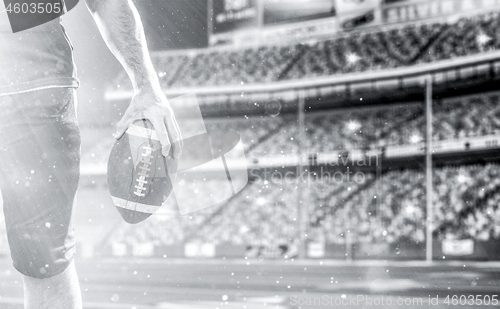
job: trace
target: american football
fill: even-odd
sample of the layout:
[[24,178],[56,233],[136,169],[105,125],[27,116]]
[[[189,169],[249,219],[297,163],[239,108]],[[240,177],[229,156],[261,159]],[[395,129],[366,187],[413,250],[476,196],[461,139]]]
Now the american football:
[[164,157],[161,153],[161,145],[152,125],[148,120],[140,120],[132,124],[121,138],[116,141],[110,153],[107,170],[109,190],[115,205],[125,221],[132,224],[139,223],[153,214],[168,197],[172,190],[177,164],[176,160]]

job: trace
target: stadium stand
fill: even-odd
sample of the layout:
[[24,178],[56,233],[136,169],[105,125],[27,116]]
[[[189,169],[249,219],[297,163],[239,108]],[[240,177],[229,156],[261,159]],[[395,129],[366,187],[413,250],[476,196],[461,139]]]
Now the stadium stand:
[[[157,215],[135,227],[123,223],[112,236],[109,243],[123,243],[130,247],[146,243],[162,246],[180,245],[189,242],[210,243],[214,245],[226,244],[259,248],[254,254],[277,258],[284,251],[276,248],[290,248],[297,240],[297,181],[290,182],[256,179],[234,198],[205,212],[182,216]],[[361,182],[332,179],[313,180],[307,185],[305,202],[309,207],[311,237],[323,237],[327,243],[343,244],[348,230],[356,243],[422,243],[425,239],[425,198],[424,173],[420,170],[389,171],[377,179],[373,172],[365,173]],[[437,168],[434,172],[435,235],[440,238],[467,238],[486,240],[500,237],[500,212],[498,207],[500,198],[500,166],[492,164],[485,165]],[[358,148],[371,148],[389,144],[402,145],[414,142],[414,136],[423,137],[425,121],[421,104],[414,103],[362,109],[335,110],[306,116],[306,146],[311,153]],[[434,101],[434,139],[444,140],[477,135],[500,133],[499,92],[493,92]],[[296,119],[292,116],[266,117],[259,116],[234,119],[206,119],[207,130],[228,129],[240,132],[247,154],[257,158],[271,154],[292,155],[298,151],[298,145],[293,139],[297,133]],[[109,151],[108,145],[93,146],[87,161],[108,157],[103,151]],[[212,182],[213,192],[217,192],[217,182]]]
[[[250,84],[265,84],[287,80],[294,80],[413,66],[482,53],[500,49],[500,36],[496,33],[500,23],[499,12],[489,13],[444,21],[387,27],[368,31],[337,34],[328,39],[286,46],[261,46],[243,49],[227,48],[157,54],[154,60],[164,88],[190,88]],[[311,181],[304,185],[304,201],[309,211],[308,238],[332,244],[345,244],[348,240],[356,243],[421,244],[425,241],[425,174],[422,169],[386,170],[377,174],[373,169],[364,173],[361,181],[338,181],[335,177]],[[425,140],[425,112],[422,100],[394,104],[330,109],[305,113],[305,138],[300,150],[297,138],[299,132],[297,115],[285,114],[277,116],[247,115],[243,112],[229,117],[205,118],[207,130],[232,130],[240,133],[247,157],[257,159],[270,155],[292,156],[306,150],[309,155],[358,149],[365,151],[391,146],[420,143]],[[266,256],[277,257],[287,251],[276,248],[292,248],[298,241],[297,219],[298,180],[264,179],[256,177],[237,196],[206,211],[185,216],[157,215],[136,226],[121,225],[112,236],[110,243],[124,243],[130,246],[149,242],[157,246],[170,246],[194,242],[218,245],[226,244],[270,249]],[[471,239],[484,241],[500,237],[500,165],[482,162],[476,165],[448,165],[436,167],[433,174],[434,236],[439,239]],[[433,100],[433,141],[443,141],[496,134],[500,134],[500,91],[482,92],[471,94],[450,95]],[[103,153],[108,146],[94,146],[91,157],[81,159],[92,163],[108,156]],[[114,84],[114,90],[130,90],[123,73]],[[252,100],[233,108],[245,109],[244,104],[256,104]],[[217,192],[217,182],[212,182],[213,192]],[[218,105],[232,103],[214,102]]]
[[[281,80],[306,79],[314,77],[393,68],[415,65],[475,54],[499,49],[500,42],[495,30],[500,26],[500,16],[498,12],[491,12],[481,15],[460,18],[456,21],[413,24],[402,27],[381,28],[371,32],[362,32],[347,34],[338,34],[330,39],[315,42],[311,41],[289,46],[261,46],[253,48],[226,50],[210,49],[203,51],[191,51],[187,53],[161,53],[156,55],[154,61],[164,88],[218,86],[276,82]],[[113,84],[114,90],[126,90],[131,88],[124,71]]]
[[496,134],[500,133],[500,108],[499,101],[500,97],[498,92],[493,92],[469,96],[462,98],[454,98],[443,100],[437,100],[434,107],[436,114],[434,126],[436,133],[434,138],[441,139],[457,138],[467,136],[475,136],[487,134]]
[[[424,172],[412,170],[388,172],[378,179],[372,174],[366,174],[362,181],[348,182],[337,177],[308,184],[305,201],[309,206],[311,235],[323,235],[328,243],[344,244],[346,232],[352,233],[355,241],[359,243],[422,243],[425,239],[425,189]],[[297,240],[296,220],[298,215],[296,207],[297,181],[287,183],[282,179],[278,181],[260,179],[248,185],[244,191],[218,211],[206,216],[196,214],[180,217],[156,216],[136,226],[124,225],[114,235],[111,241],[132,245],[148,242],[159,246],[181,244],[187,241],[198,241],[204,243],[242,245],[275,248],[285,245],[289,246]],[[489,240],[500,236],[500,211],[498,205],[500,198],[500,166],[495,164],[438,168],[434,173],[435,235],[440,238]]]
[[[404,103],[387,106],[376,106],[360,108],[329,110],[325,112],[306,114],[305,123],[306,136],[304,148],[310,153],[320,153],[341,150],[361,149],[366,150],[389,145],[403,145],[422,141],[424,137],[425,117],[422,103]],[[445,140],[490,134],[500,134],[500,92],[491,92],[465,96],[448,98],[434,101],[433,140]],[[292,155],[298,153],[297,134],[297,118],[291,114],[277,117],[263,116],[254,116],[248,117],[244,115],[224,118],[206,118],[205,124],[208,131],[219,130],[233,130],[240,134],[247,154],[252,157],[258,157],[275,154],[282,155]],[[82,164],[105,164],[113,142],[110,138],[112,131],[82,128],[82,133],[90,138],[84,140],[93,141],[88,145],[83,145]],[[96,135],[101,142],[95,143]]]

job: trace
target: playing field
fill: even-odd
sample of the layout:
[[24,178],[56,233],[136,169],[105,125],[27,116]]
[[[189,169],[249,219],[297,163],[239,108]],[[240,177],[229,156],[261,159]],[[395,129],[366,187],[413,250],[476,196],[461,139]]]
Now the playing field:
[[[500,308],[493,299],[500,297],[500,265],[491,263],[452,263],[427,265],[423,262],[403,262],[387,264],[383,262],[358,262],[350,263],[314,260],[305,262],[292,261],[230,260],[166,260],[108,259],[104,260],[79,260],[77,266],[82,284],[84,308],[215,308],[416,308]],[[10,262],[5,258],[0,265],[1,280],[0,289],[0,308],[12,309],[22,308],[21,278],[10,266]]]

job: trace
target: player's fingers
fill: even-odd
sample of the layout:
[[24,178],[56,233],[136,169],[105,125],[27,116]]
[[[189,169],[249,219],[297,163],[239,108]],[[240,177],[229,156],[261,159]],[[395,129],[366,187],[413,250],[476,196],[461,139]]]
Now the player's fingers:
[[171,147],[171,143],[167,132],[167,129],[163,121],[155,117],[156,118],[151,118],[149,119],[151,122],[159,139],[162,146],[162,152],[163,156],[168,157],[170,152]]
[[170,115],[165,118],[165,121],[172,144],[173,149],[172,152],[174,159],[178,159],[181,155],[183,150],[183,142],[180,130],[176,120],[172,112]]

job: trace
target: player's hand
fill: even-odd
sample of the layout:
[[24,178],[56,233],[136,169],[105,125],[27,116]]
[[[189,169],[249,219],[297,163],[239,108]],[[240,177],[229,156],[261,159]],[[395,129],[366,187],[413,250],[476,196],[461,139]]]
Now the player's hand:
[[163,156],[178,159],[182,152],[183,144],[180,130],[171,107],[165,95],[161,90],[149,89],[141,89],[135,93],[131,101],[130,105],[125,112],[124,115],[117,125],[117,131],[113,137],[119,139],[133,122],[144,119],[149,120],[153,125],[162,146],[162,152]]

